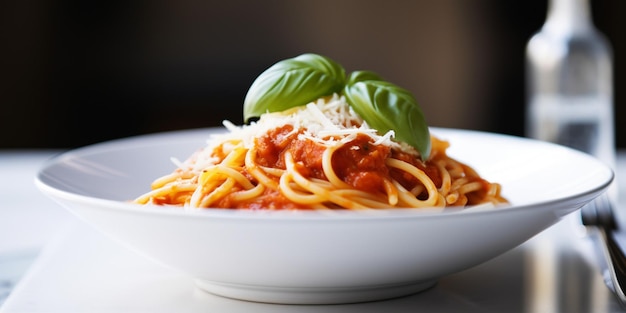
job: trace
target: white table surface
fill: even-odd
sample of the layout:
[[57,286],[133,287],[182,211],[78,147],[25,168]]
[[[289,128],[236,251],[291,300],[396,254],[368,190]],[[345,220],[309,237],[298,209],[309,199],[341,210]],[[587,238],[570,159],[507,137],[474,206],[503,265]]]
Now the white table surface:
[[[577,215],[573,214],[520,246],[490,261],[462,272],[442,278],[434,288],[411,296],[391,300],[357,304],[300,306],[264,304],[235,300],[212,295],[196,288],[190,278],[172,269],[165,268],[118,244],[83,223],[39,192],[33,184],[34,177],[41,164],[59,151],[0,151],[0,313],[37,312],[244,312],[418,312],[624,312],[604,283],[592,242],[579,225]],[[626,151],[619,151],[616,178],[626,177]],[[621,183],[619,192],[621,207],[626,209],[626,185]]]

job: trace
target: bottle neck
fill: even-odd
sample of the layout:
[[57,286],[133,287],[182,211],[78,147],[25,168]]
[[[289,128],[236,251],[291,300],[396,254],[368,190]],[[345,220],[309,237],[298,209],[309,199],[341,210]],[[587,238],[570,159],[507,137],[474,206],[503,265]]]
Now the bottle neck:
[[544,26],[549,32],[570,33],[580,33],[589,31],[593,29],[590,0],[549,0],[548,7],[547,19]]

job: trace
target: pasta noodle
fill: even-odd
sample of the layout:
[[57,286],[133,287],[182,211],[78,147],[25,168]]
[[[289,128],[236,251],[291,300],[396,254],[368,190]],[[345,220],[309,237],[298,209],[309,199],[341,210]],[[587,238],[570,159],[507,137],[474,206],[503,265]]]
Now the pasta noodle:
[[225,121],[228,132],[211,137],[207,145],[178,165],[174,171],[152,181],[151,190],[133,200],[140,204],[172,205],[193,208],[222,208],[264,210],[297,209],[370,209],[462,206],[507,203],[501,195],[501,185],[484,180],[469,166],[450,157],[446,153],[449,143],[431,135],[432,148],[429,159],[422,161],[414,148],[393,140],[393,131],[380,135],[353,112],[342,96],[334,95],[309,104],[282,112],[263,114],[259,120],[248,125],[237,126]]

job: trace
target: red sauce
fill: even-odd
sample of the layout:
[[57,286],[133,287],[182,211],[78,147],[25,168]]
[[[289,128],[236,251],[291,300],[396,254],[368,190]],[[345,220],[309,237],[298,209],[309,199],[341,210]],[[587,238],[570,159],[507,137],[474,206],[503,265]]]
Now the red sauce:
[[[371,138],[365,135],[357,135],[355,139],[344,145],[334,153],[332,161],[333,169],[340,179],[357,189],[373,193],[384,192],[384,180],[396,180],[407,189],[410,190],[420,183],[414,176],[399,170],[391,169],[384,163],[387,158],[392,157],[405,161],[424,171],[433,181],[438,188],[442,183],[440,171],[433,163],[439,158],[448,158],[444,151],[437,151],[431,160],[425,162],[413,155],[404,152],[393,150],[388,146],[372,144]],[[326,179],[322,169],[322,156],[326,148],[312,141],[297,139],[298,133],[289,124],[275,129],[256,139],[257,148],[257,163],[263,166],[285,169],[285,153],[289,152],[293,157],[299,172],[304,176],[310,178]],[[241,203],[232,203],[227,196],[218,203],[217,207],[228,207],[254,209],[302,209],[298,205],[291,202],[279,192],[268,188],[264,194],[251,202]],[[488,182],[478,177],[470,177],[471,180],[482,182],[486,193]]]
[[[334,154],[332,160],[333,168],[339,178],[354,188],[368,192],[384,192],[384,180],[390,180],[394,178],[409,185],[417,183],[415,179],[398,171],[394,173],[390,172],[385,163],[386,159],[391,156],[392,151],[389,147],[381,145],[372,145],[370,136],[362,135],[357,135],[355,139],[339,148]],[[327,179],[323,172],[322,163],[322,156],[326,148],[321,145],[309,140],[297,140],[298,133],[294,131],[292,126],[288,125],[272,130],[267,134],[256,139],[257,151],[257,162],[263,166],[285,169],[284,156],[286,152],[291,153],[299,172],[304,176],[310,178]],[[266,194],[254,203],[248,203],[251,207],[266,208],[291,207],[290,201],[277,192],[266,192]],[[419,163],[414,157],[408,154],[399,153],[404,159],[409,160],[413,164]]]
[[389,171],[385,164],[385,160],[390,156],[390,148],[386,146],[370,144],[371,138],[365,135],[358,135],[354,140],[344,145],[334,153],[332,161],[334,171],[335,171],[340,179],[357,189],[369,192],[384,192],[384,187],[383,183],[385,179],[389,179]]
[[[333,168],[340,179],[358,189],[370,192],[383,192],[383,180],[390,177],[384,160],[390,156],[390,148],[385,146],[371,144],[371,138],[365,135],[358,135],[354,140],[344,145],[334,153],[332,161]],[[311,178],[326,179],[322,166],[322,156],[326,148],[321,145],[309,140],[297,140],[297,134],[290,125],[276,129],[257,139],[258,153],[257,160],[260,165],[285,169],[284,154],[290,152],[296,164],[298,170],[303,176]]]

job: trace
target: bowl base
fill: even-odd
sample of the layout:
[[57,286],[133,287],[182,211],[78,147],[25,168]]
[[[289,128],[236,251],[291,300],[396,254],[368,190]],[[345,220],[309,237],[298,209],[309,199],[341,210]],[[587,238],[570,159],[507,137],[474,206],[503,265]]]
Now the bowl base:
[[300,287],[291,288],[287,287],[269,287],[226,283],[197,279],[195,279],[196,285],[201,289],[207,292],[220,296],[236,299],[257,302],[284,304],[340,304],[366,302],[383,300],[405,296],[423,291],[430,288],[436,284],[436,280],[418,282],[414,283],[398,285],[391,285],[368,287],[340,288],[332,287],[328,288]]

